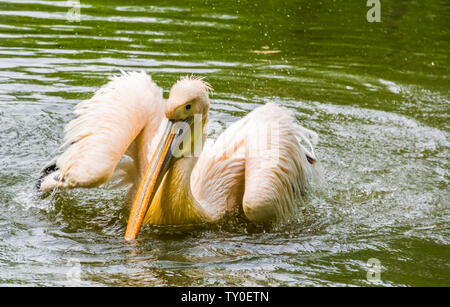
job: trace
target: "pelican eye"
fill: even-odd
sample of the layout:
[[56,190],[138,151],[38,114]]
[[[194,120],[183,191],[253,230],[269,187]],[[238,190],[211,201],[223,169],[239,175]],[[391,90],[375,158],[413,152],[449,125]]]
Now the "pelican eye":
[[191,109],[191,104],[187,104],[185,107],[186,111],[187,110]]

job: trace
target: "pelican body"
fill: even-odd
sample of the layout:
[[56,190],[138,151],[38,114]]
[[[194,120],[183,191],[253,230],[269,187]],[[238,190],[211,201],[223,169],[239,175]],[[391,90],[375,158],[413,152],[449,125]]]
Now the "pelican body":
[[317,142],[317,134],[299,125],[290,111],[272,102],[257,108],[225,130],[216,141],[207,139],[211,86],[200,78],[190,77],[181,78],[171,89],[167,101],[163,99],[162,91],[145,72],[123,73],[119,76],[115,76],[89,99],[77,105],[74,112],[78,116],[66,126],[62,154],[51,161],[43,170],[39,185],[40,190],[47,191],[63,188],[94,188],[120,177],[118,186],[129,185],[128,197],[131,207],[125,238],[128,242],[136,238],[142,224],[188,224],[219,221],[228,211],[241,210],[247,219],[257,223],[282,219],[294,214],[308,192],[317,173],[317,162],[313,147]]

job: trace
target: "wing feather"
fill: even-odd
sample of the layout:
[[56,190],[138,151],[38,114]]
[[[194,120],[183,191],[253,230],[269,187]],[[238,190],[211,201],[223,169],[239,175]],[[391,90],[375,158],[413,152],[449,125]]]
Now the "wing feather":
[[299,125],[294,116],[290,111],[273,103],[269,103],[254,110],[242,119],[232,124],[214,143],[205,147],[193,171],[191,183],[193,193],[205,210],[218,219],[225,212],[241,206],[248,219],[257,222],[285,218],[294,214],[313,184],[313,180],[319,176],[317,160],[313,147],[317,142],[318,138],[316,133]]
[[122,72],[120,76],[115,76],[105,85],[98,90],[91,99],[79,103],[75,108],[74,114],[78,116],[66,126],[63,146],[64,151],[56,160],[53,168],[45,167],[54,171],[46,173],[41,180],[40,189],[46,191],[57,188],[94,187],[106,183],[111,177],[122,156],[127,152],[135,163],[136,170],[128,173],[138,173],[142,167],[140,164],[148,162],[142,157],[147,157],[148,146],[142,146],[144,152],[139,152],[132,147],[133,142],[146,142],[154,136],[164,115],[163,111],[164,107],[161,89],[152,81],[151,77],[143,72]]

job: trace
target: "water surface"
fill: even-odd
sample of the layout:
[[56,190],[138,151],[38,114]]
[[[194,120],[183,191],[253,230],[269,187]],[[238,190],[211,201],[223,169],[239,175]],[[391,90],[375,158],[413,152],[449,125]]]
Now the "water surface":
[[[365,1],[208,1],[144,1],[80,1],[80,21],[73,20],[70,1],[9,0],[0,2],[0,285],[67,286],[71,285],[158,286],[294,286],[323,285],[450,286],[449,251],[449,59],[449,6],[447,1],[382,1],[381,23],[367,23]],[[136,244],[129,245],[122,243],[127,215],[122,209],[125,191],[101,189],[65,191],[44,199],[35,193],[34,184],[42,166],[57,153],[63,136],[63,127],[73,118],[72,109],[121,70],[145,70],[166,92],[181,75],[193,74],[205,76],[215,89],[211,111],[211,137],[259,105],[272,101],[293,110],[299,122],[321,135],[316,153],[321,161],[327,186],[310,198],[297,222],[268,229],[260,229],[240,222],[185,231],[175,228],[147,227]],[[381,265],[381,281],[367,280],[368,261],[375,257]]]

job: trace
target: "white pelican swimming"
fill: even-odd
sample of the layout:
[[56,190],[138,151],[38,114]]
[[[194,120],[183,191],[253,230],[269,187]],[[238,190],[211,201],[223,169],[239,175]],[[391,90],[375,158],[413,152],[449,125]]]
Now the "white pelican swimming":
[[[123,73],[119,76],[113,77],[110,82],[98,90],[92,98],[77,105],[74,112],[78,116],[66,126],[62,154],[51,162],[43,169],[39,187],[42,191],[49,191],[59,188],[96,187],[106,183],[122,171],[122,184],[130,184],[128,195],[133,200],[125,236],[126,241],[135,239],[143,223],[158,224],[187,224],[218,221],[228,211],[240,209],[248,220],[261,223],[293,215],[310,187],[317,167],[313,146],[317,141],[317,134],[298,125],[290,111],[272,103],[257,108],[240,120],[231,125],[215,142],[207,140],[210,86],[200,78],[190,77],[181,78],[172,88],[166,102],[163,98],[162,91],[145,72]],[[131,157],[133,161],[121,159],[124,155]]]

